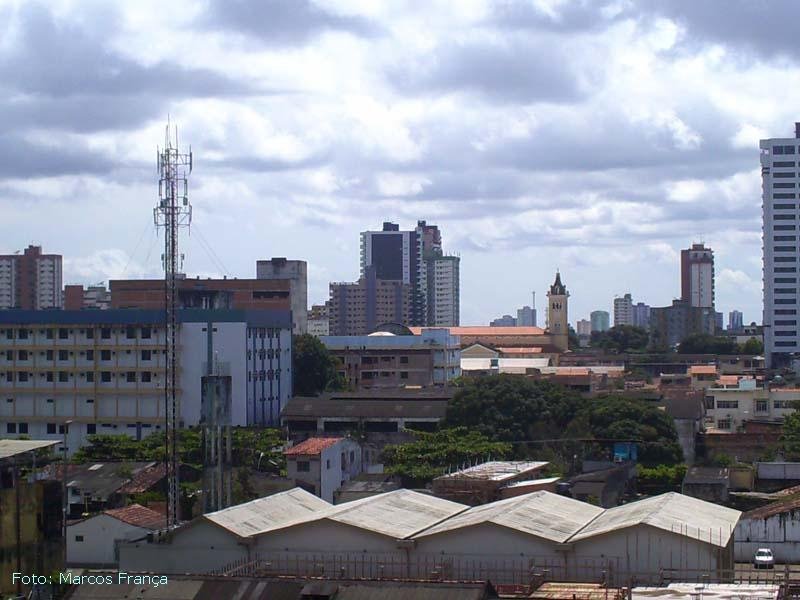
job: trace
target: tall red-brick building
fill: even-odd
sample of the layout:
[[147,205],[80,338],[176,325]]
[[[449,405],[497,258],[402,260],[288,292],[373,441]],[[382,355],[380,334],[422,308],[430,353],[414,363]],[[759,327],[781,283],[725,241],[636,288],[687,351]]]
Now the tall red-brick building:
[[55,254],[43,254],[41,246],[30,245],[22,254],[0,255],[0,309],[17,308],[31,310],[62,308],[62,256]]

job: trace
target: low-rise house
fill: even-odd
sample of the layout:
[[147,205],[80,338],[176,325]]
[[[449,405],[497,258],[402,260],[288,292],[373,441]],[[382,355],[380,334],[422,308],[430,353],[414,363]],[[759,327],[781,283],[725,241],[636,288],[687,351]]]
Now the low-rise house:
[[780,422],[787,415],[794,411],[794,403],[800,399],[800,388],[771,388],[759,387],[755,378],[739,378],[735,385],[731,382],[727,385],[710,387],[706,393],[706,404],[707,424],[711,427],[726,431],[734,431],[746,421],[753,420]]
[[693,389],[705,389],[712,386],[718,377],[718,372],[717,367],[714,363],[710,365],[691,365],[688,369],[687,373],[690,378],[690,384]]
[[333,502],[334,492],[345,483],[362,472],[361,448],[358,443],[348,438],[338,437],[312,437],[284,451],[287,463],[287,477],[294,480],[296,485],[318,496],[328,502]]
[[166,517],[162,514],[138,504],[133,504],[122,508],[110,509],[98,514],[67,525],[67,565],[74,566],[108,567],[117,565],[119,561],[119,543],[141,539],[155,531],[166,528]]
[[792,496],[785,499],[750,511],[743,514],[736,528],[735,541],[735,559],[740,562],[750,562],[758,548],[771,548],[776,561],[780,563],[794,564],[800,561],[800,498]]
[[723,504],[727,502],[730,489],[730,478],[728,468],[714,467],[699,467],[695,466],[688,469],[682,484],[681,493],[685,495],[716,503]]

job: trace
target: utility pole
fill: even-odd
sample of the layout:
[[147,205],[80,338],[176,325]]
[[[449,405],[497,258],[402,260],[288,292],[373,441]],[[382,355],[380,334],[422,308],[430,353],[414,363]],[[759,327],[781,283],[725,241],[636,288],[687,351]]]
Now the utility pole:
[[174,526],[179,523],[179,487],[178,430],[180,414],[180,408],[177,396],[177,369],[178,361],[177,338],[177,279],[182,267],[183,255],[178,252],[179,227],[190,227],[192,211],[188,198],[188,175],[192,169],[192,152],[180,153],[178,147],[177,126],[172,133],[169,123],[166,128],[165,147],[158,150],[159,188],[159,201],[154,210],[154,221],[157,227],[163,227],[165,232],[163,260],[165,285],[165,304],[166,368],[164,389],[165,397],[165,442],[168,490],[167,513],[167,528]]
[[63,557],[64,563],[66,566],[67,554],[67,526],[68,502],[67,475],[68,467],[67,456],[68,446],[67,448],[69,426],[73,420],[66,420],[63,425],[63,446],[62,483],[63,504],[62,509],[62,535]]

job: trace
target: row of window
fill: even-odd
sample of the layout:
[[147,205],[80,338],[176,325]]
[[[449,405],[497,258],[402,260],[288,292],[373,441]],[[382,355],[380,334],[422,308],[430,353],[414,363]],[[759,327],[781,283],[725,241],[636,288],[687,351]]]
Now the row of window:
[[247,360],[252,360],[254,355],[258,358],[262,360],[267,359],[271,360],[280,357],[280,349],[261,349],[256,351],[248,350],[247,353]]
[[772,145],[772,155],[791,155],[796,153],[795,151],[796,147],[793,145]]
[[[116,374],[109,371],[100,371],[100,381],[104,383],[110,383],[114,377],[123,378],[129,383],[135,383],[137,379],[136,377],[137,371],[130,371],[123,373]],[[34,380],[34,374],[26,372],[16,372],[16,381],[23,383]],[[139,372],[141,382],[147,383],[158,377],[157,374],[146,371]],[[58,382],[68,382],[73,378],[73,374],[63,371],[58,371]],[[86,379],[86,383],[93,383],[95,380],[93,371],[79,373],[81,377]],[[54,382],[54,372],[44,372],[39,375],[45,378],[47,382]],[[5,381],[10,382],[15,382],[14,371],[9,371],[5,373]],[[0,380],[4,377],[0,372]]]
[[[739,400],[717,400],[715,404],[717,409],[739,409]],[[765,399],[756,399],[754,402],[754,408],[756,412],[767,412],[769,408],[769,401]],[[781,409],[792,408],[793,400],[773,400],[773,407],[776,409]]]
[[273,370],[271,369],[267,371],[264,370],[253,372],[248,371],[248,381],[260,381],[268,380],[279,379],[280,370]]
[[[56,330],[49,328],[39,330],[41,335],[44,335],[46,339],[54,339],[57,330],[57,335],[58,339],[65,340],[70,339],[70,336],[74,334],[74,330],[67,328],[59,328]],[[23,329],[6,329],[5,332],[6,339],[10,340],[17,339],[29,339],[29,335],[33,335],[33,330]],[[125,327],[127,328],[118,330],[120,334],[124,334],[127,339],[137,339],[137,327]],[[140,339],[151,339],[153,333],[158,331],[150,327],[143,327],[138,331]],[[100,328],[100,339],[111,339],[113,330],[112,328]],[[91,328],[79,330],[80,334],[89,339],[93,339],[95,330]]]
[[[17,351],[17,359],[20,361],[26,361],[31,359],[35,353],[31,351],[22,349]],[[62,349],[57,351],[57,360],[62,361],[69,361],[70,357],[74,356],[74,352]],[[111,361],[116,352],[109,350],[100,350],[100,361]],[[142,361],[151,361],[154,353],[158,353],[160,351],[144,350],[140,350],[140,357]],[[45,356],[45,361],[53,361],[56,355],[56,351],[52,350],[40,352],[40,356]],[[80,351],[80,355],[85,355],[85,359],[91,361],[95,360],[95,350]],[[14,361],[14,350],[5,350],[5,357],[7,361]],[[128,349],[127,354],[132,353]],[[163,353],[166,354],[166,350],[162,350]]]
[[273,328],[248,328],[247,333],[248,339],[253,338],[279,338],[280,330]]

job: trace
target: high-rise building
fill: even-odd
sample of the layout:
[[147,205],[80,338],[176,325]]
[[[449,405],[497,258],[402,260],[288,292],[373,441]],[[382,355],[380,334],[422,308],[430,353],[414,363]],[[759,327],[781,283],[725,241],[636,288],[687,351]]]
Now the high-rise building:
[[524,327],[536,327],[536,319],[535,310],[529,306],[524,306],[517,310],[517,326]]
[[314,305],[309,309],[307,319],[307,333],[317,337],[330,335],[329,320],[329,315],[330,299],[325,304],[319,305]]
[[743,328],[743,313],[737,310],[729,311],[728,320],[728,331],[741,331]]
[[412,304],[412,287],[401,280],[388,280],[376,278],[376,267],[370,265],[365,268],[365,275],[355,283],[330,283],[329,333],[334,336],[370,334],[378,326],[386,323],[407,324]]
[[591,328],[592,332],[602,332],[607,331],[610,327],[610,316],[607,311],[597,310],[590,313]]
[[634,325],[633,304],[631,293],[627,293],[622,297],[618,297],[614,298],[613,306],[614,310],[614,326],[625,325]]
[[694,244],[688,249],[681,250],[681,299],[693,307],[714,308],[714,262],[713,251],[701,244]]
[[649,329],[650,325],[650,314],[651,306],[642,302],[638,302],[633,308],[633,326]]
[[674,348],[689,336],[699,334],[705,334],[714,335],[716,326],[716,313],[712,308],[692,306],[684,300],[675,299],[671,306],[652,308],[650,333],[652,345],[658,349],[665,350]]
[[493,320],[489,323],[490,327],[516,327],[518,324],[517,320],[511,315],[504,315],[500,317]]
[[30,310],[62,308],[62,256],[54,254],[42,254],[41,247],[30,245],[22,254],[0,255],[0,309],[18,308]]
[[591,321],[585,319],[577,320],[576,327],[576,333],[580,336],[590,336],[592,331]]
[[795,123],[795,137],[763,139],[760,143],[762,181],[763,249],[763,316],[765,361],[769,369],[788,365],[794,353],[799,351],[800,336],[797,323],[798,297],[798,233],[797,228],[798,206],[798,175],[797,158],[800,141],[800,123]]
[[367,267],[374,266],[377,280],[400,281],[411,289],[411,299],[408,326],[458,326],[460,317],[460,257],[445,255],[442,250],[441,234],[437,226],[419,220],[414,230],[401,231],[396,223],[384,222],[382,231],[366,231],[361,233],[360,268],[363,279]]
[[724,320],[724,316],[722,312],[714,312],[715,318],[715,333],[723,330]]
[[567,351],[569,338],[568,311],[568,302],[569,294],[564,284],[562,282],[558,271],[556,277],[547,294],[548,299],[547,320],[547,329],[553,340],[553,344],[562,351]]
[[283,257],[277,257],[269,260],[258,260],[256,264],[256,278],[260,280],[288,280],[290,285],[291,305],[294,335],[307,333],[307,262],[302,260],[288,260]]

